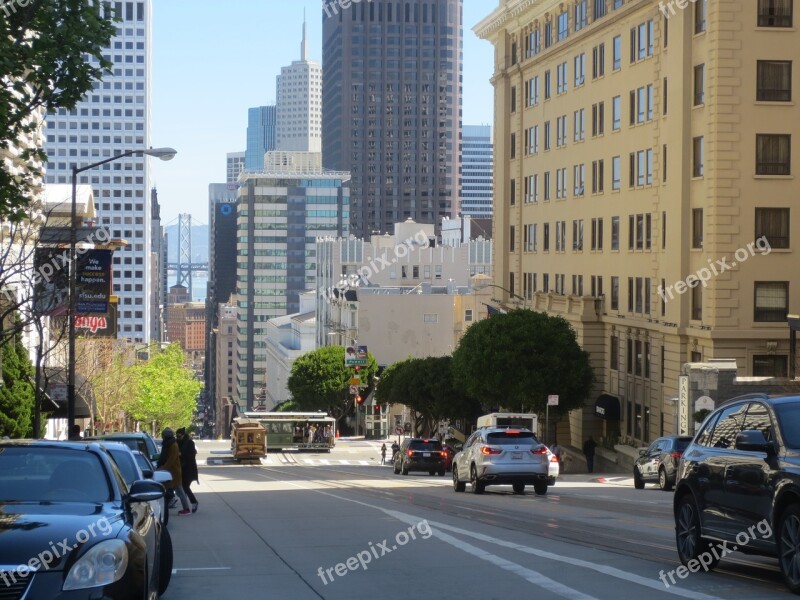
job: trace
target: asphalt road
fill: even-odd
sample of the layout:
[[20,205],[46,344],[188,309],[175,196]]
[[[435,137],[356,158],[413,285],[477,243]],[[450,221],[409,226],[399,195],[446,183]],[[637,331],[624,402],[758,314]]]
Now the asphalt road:
[[453,492],[450,476],[394,475],[390,466],[380,466],[379,443],[341,441],[330,454],[274,453],[261,465],[239,466],[221,454],[227,443],[199,443],[201,484],[195,488],[201,508],[195,515],[170,519],[175,555],[173,579],[164,599],[374,599],[387,600],[412,597],[501,599],[525,597],[585,600],[632,598],[751,599],[788,597],[774,561],[734,553],[725,557],[715,573],[696,573],[678,578],[670,495],[650,485],[644,490],[635,490],[629,478],[567,475],[542,498],[530,492],[515,496],[508,487],[488,488],[483,496]]

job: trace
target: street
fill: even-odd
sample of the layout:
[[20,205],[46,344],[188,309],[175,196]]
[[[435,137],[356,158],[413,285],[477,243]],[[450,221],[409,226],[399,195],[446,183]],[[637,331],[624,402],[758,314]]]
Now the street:
[[630,477],[568,474],[542,498],[527,490],[524,496],[514,495],[509,487],[488,488],[483,496],[453,492],[450,476],[394,475],[390,466],[380,466],[379,441],[340,441],[330,454],[271,453],[262,465],[239,466],[222,454],[228,442],[198,442],[201,484],[195,488],[200,508],[196,514],[169,520],[175,551],[173,579],[164,599],[231,599],[243,597],[286,599],[406,598],[412,595],[442,598],[503,598],[533,595],[541,599],[670,598],[774,598],[787,596],[775,562],[738,553],[726,555],[715,573],[688,573],[678,577],[670,494],[649,485],[643,490],[634,490]]

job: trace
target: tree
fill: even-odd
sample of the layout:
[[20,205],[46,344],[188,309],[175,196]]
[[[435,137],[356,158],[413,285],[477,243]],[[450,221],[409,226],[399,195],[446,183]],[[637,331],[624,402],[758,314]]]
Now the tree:
[[594,377],[587,352],[578,345],[574,330],[564,318],[527,310],[514,310],[506,314],[495,315],[472,325],[466,332],[453,356],[453,373],[459,386],[469,394],[480,399],[485,406],[502,406],[514,411],[544,413],[548,394],[559,394],[559,404],[555,411],[559,415],[581,407],[592,388]]
[[297,402],[291,400],[287,400],[275,406],[273,410],[275,412],[300,412],[301,408]]
[[40,114],[61,108],[72,109],[104,74],[110,72],[111,63],[103,57],[103,50],[109,46],[116,29],[107,8],[111,3],[76,0],[31,0],[27,2],[3,2],[0,23],[0,159],[14,146],[20,153],[11,160],[0,160],[0,217],[19,219],[38,191],[42,168],[48,157],[35,143],[24,143],[37,132],[40,125]]
[[0,388],[0,436],[8,436],[12,438],[31,437],[33,433],[34,389],[32,384],[33,374],[33,367],[26,349],[22,342],[21,334],[17,333],[13,342],[2,347],[2,388]]
[[[353,368],[345,366],[345,349],[341,346],[326,346],[302,355],[295,360],[287,384],[292,398],[302,410],[313,411],[325,411],[338,420],[352,409],[353,402],[349,390],[349,380],[354,374]],[[368,353],[368,364],[360,367],[359,375],[363,385],[368,388],[377,372],[377,364],[373,355]],[[361,392],[362,396],[368,394],[368,389]]]
[[149,424],[154,422],[157,431],[168,425],[174,428],[190,426],[194,415],[197,397],[203,387],[201,382],[195,379],[193,370],[185,366],[185,360],[183,351],[178,343],[172,343],[163,351],[151,349],[151,359],[146,363],[135,366],[135,395],[124,404],[125,410],[135,419]]

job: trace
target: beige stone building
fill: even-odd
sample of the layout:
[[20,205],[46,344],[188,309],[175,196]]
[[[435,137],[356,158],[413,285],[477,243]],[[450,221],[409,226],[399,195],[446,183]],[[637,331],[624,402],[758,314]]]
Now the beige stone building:
[[[735,357],[741,374],[786,377],[789,363],[787,313],[800,313],[800,267],[792,246],[800,221],[797,152],[790,152],[800,136],[800,112],[792,86],[792,73],[800,61],[800,40],[790,0],[653,1],[649,0],[500,0],[498,7],[473,29],[495,47],[495,134],[495,283],[526,297],[534,309],[564,315],[575,326],[580,341],[591,354],[599,384],[582,415],[571,416],[571,442],[577,446],[585,437],[615,430],[642,443],[674,431],[678,375],[684,362]],[[619,404],[620,422],[612,414]]]

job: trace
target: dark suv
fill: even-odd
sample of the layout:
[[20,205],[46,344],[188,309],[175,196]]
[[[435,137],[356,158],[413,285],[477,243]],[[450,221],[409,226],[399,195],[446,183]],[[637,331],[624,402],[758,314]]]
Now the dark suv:
[[634,487],[642,490],[647,482],[657,482],[661,490],[668,491],[674,486],[680,457],[692,439],[690,436],[667,436],[656,439],[646,450],[639,451],[640,457],[635,461],[633,471]]
[[395,457],[394,464],[394,473],[408,475],[409,471],[428,471],[431,476],[437,473],[442,477],[445,473],[445,462],[446,454],[440,442],[435,439],[407,438],[403,442]]
[[707,418],[681,458],[674,498],[677,549],[681,562],[692,571],[713,569],[728,551],[737,550],[751,554],[777,557],[786,584],[793,593],[800,594],[800,396],[770,397],[756,394],[725,401]]

